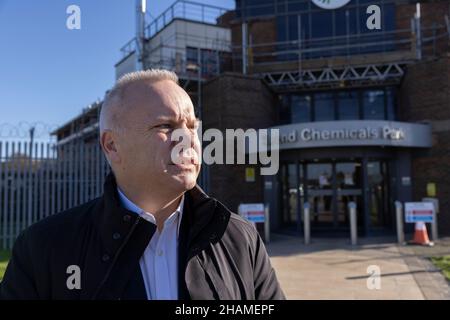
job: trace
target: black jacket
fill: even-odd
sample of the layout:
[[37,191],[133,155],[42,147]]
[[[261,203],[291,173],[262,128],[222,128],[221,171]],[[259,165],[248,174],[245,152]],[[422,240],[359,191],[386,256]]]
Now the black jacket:
[[[104,195],[83,205],[49,217],[33,225],[20,234],[15,243],[10,261],[3,280],[0,285],[0,299],[146,299],[145,287],[140,269],[139,260],[156,229],[155,225],[120,206],[115,180],[112,174],[106,178]],[[253,225],[230,211],[216,199],[207,196],[198,186],[185,193],[185,201],[179,235],[178,266],[179,299],[285,299],[280,287],[263,243]],[[80,268],[81,288],[69,289],[66,283],[73,271],[67,271],[72,264]]]

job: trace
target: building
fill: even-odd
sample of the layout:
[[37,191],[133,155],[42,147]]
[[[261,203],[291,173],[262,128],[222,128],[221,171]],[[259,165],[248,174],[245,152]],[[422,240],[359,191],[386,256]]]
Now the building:
[[[222,199],[228,199],[234,210],[240,202],[263,202],[270,207],[272,230],[299,233],[302,229],[302,211],[306,201],[311,205],[312,233],[347,234],[349,225],[347,204],[353,200],[358,206],[358,228],[361,234],[370,235],[392,233],[395,229],[394,201],[418,201],[427,196],[435,196],[440,200],[439,229],[441,233],[450,233],[450,223],[448,194],[450,190],[446,175],[449,151],[447,145],[449,110],[449,0],[422,3],[419,14],[415,1],[352,1],[338,9],[329,10],[321,8],[312,1],[262,1],[236,0],[236,18],[230,23],[234,50],[245,52],[241,60],[243,76],[225,75],[204,85],[205,109],[216,107],[215,112],[205,113],[204,126],[215,126],[219,118],[222,126],[261,127],[279,128],[281,133],[280,168],[278,175],[258,178],[253,182],[246,182],[245,168],[221,168],[210,168],[210,192]],[[370,30],[367,26],[369,5],[378,5],[381,17],[381,29]],[[227,88],[225,97],[217,94],[223,86]],[[255,78],[264,79],[263,90]],[[244,107],[246,116],[237,116]],[[229,99],[239,95],[239,101]],[[239,185],[239,191],[229,185]]]
[[[203,122],[203,129],[217,128],[223,131],[229,128],[280,129],[280,167],[277,175],[261,176],[257,165],[209,165],[201,182],[208,192],[236,211],[240,203],[264,203],[270,210],[270,226],[272,231],[300,234],[303,227],[302,214],[305,203],[310,204],[312,235],[348,235],[348,202],[356,202],[358,210],[358,229],[361,235],[393,234],[395,229],[394,202],[420,201],[424,197],[436,197],[439,201],[438,225],[440,234],[450,234],[450,185],[448,181],[450,170],[450,49],[450,1],[429,1],[416,5],[416,1],[368,0],[333,1],[343,6],[333,9],[322,8],[325,2],[318,0],[236,0],[236,9],[228,12],[218,8],[178,1],[157,19],[162,19],[161,28],[147,27],[143,43],[147,53],[142,58],[144,68],[163,67],[177,71],[182,83],[191,95]],[[122,60],[115,66],[117,75],[134,70],[139,59],[135,45],[127,44]],[[205,21],[186,16],[178,17],[172,13],[189,4],[202,11],[218,9],[214,20]]]

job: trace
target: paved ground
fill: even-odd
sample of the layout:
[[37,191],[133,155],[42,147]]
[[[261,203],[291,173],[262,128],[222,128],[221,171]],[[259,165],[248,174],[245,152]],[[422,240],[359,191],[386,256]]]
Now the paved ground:
[[[443,276],[431,263],[427,257],[437,255],[450,254],[450,239],[445,239],[438,243],[432,248],[426,248],[415,246],[398,246],[394,243],[395,239],[373,238],[366,240],[360,240],[360,245],[352,247],[347,239],[314,239],[309,246],[305,246],[301,239],[287,236],[273,235],[270,243],[267,247],[279,280],[288,299],[446,299],[450,299],[449,285]],[[369,279],[368,267],[379,268],[381,276]],[[380,286],[377,290],[378,279]]]

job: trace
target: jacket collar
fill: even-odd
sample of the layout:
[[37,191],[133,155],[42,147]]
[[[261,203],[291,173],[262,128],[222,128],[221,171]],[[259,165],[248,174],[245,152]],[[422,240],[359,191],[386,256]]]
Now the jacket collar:
[[[216,238],[220,238],[225,231],[231,212],[215,199],[210,197],[197,185],[193,188],[185,192],[184,208],[180,228],[180,235],[183,231],[186,233],[185,238],[188,245],[192,244],[200,235],[203,240],[206,237],[211,240]],[[137,221],[139,217],[135,213],[124,208],[121,204],[117,190],[117,184],[113,174],[109,172],[104,184],[104,192],[101,203],[103,207],[96,219],[103,243],[112,254],[117,250],[121,243],[117,238],[123,239]],[[146,223],[151,234],[149,240],[157,228],[151,223]],[[208,234],[202,234],[206,227]]]
[[[113,174],[109,173],[105,180],[104,187],[104,193],[101,200],[102,208],[97,210],[96,223],[104,246],[107,252],[106,253],[112,256],[120,246],[132,228],[140,219],[139,215],[123,207],[121,204],[117,190],[117,186],[115,178]],[[156,229],[156,227],[148,221],[147,225],[151,237]]]
[[[125,208],[139,215],[144,219],[156,225],[156,219],[153,213],[146,212],[133,202],[121,191],[120,187],[118,187],[117,190],[121,205]],[[177,237],[178,237],[181,218],[183,213],[184,201],[184,193],[181,198],[178,206],[173,213],[167,217],[164,227],[170,221],[176,220],[177,226]]]

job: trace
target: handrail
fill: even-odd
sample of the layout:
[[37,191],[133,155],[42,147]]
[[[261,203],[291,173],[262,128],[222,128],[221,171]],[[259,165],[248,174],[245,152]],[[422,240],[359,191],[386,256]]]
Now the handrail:
[[[172,4],[169,8],[164,11],[149,24],[145,28],[146,37],[151,38],[155,34],[161,30],[176,18],[182,18],[205,23],[206,22],[215,22],[214,20],[229,10],[229,9],[222,7],[183,0],[178,0]],[[205,15],[209,13],[209,17]]]
[[[231,9],[226,8],[213,5],[198,3],[193,1],[179,0],[175,2],[158,16],[150,23],[145,26],[145,37],[149,39],[163,29],[175,19],[180,18],[203,23],[216,23],[216,19]],[[135,50],[136,46],[136,39],[132,37],[120,50],[123,58]]]

